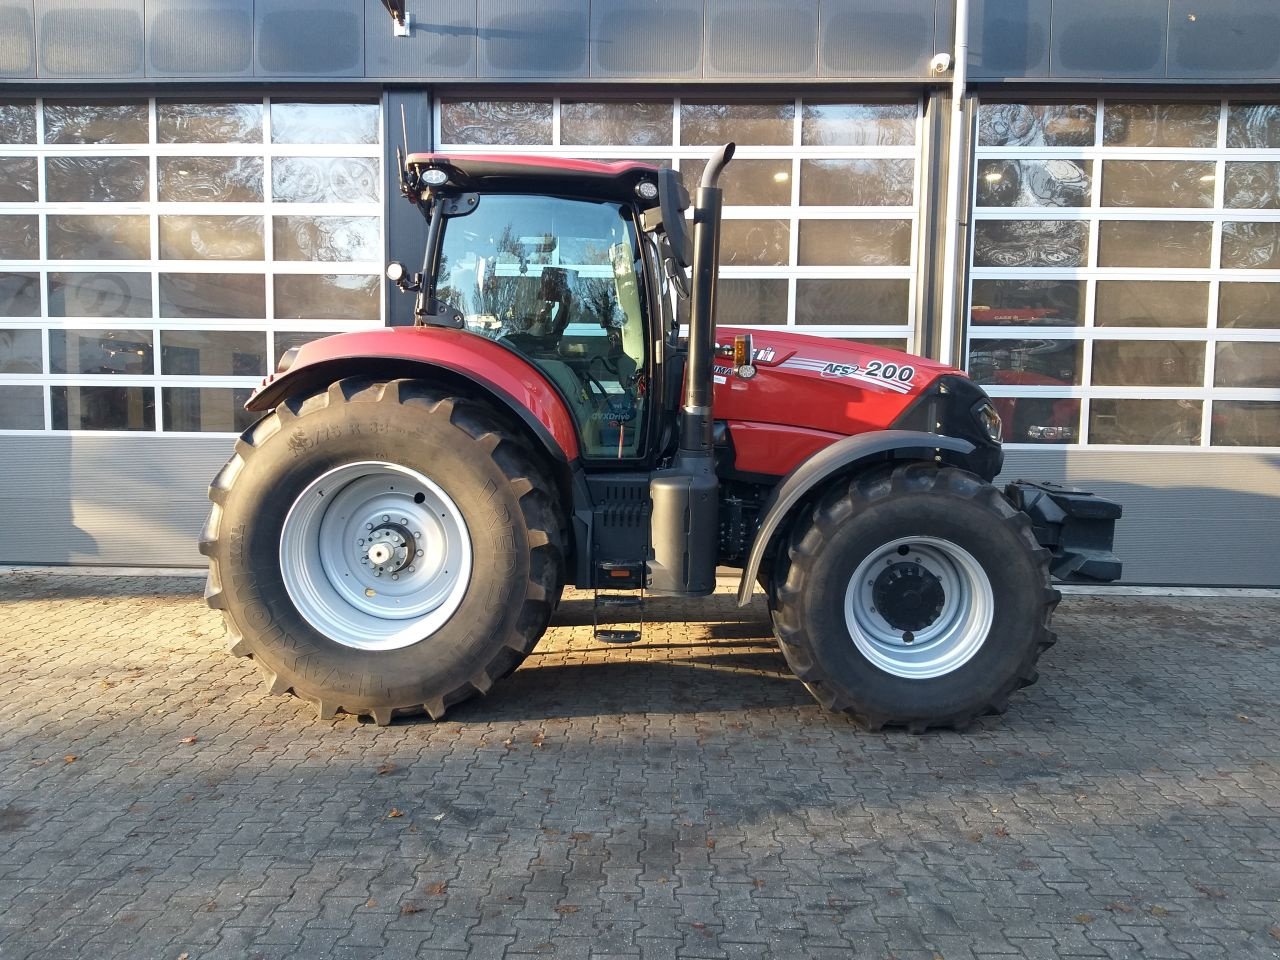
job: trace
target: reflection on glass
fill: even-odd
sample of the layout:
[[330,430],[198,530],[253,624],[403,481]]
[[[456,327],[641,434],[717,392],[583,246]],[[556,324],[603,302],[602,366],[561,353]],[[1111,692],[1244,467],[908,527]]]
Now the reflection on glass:
[[1089,205],[1092,179],[1092,161],[1068,159],[1027,160],[989,159],[977,163],[977,186],[976,205],[998,207],[1081,207]]
[[1092,381],[1094,385],[1119,386],[1202,386],[1204,381],[1205,346],[1203,342],[1175,341],[1126,341],[1096,340],[1093,349]]
[[817,265],[882,266],[906,265],[910,264],[912,228],[909,220],[854,219],[850,220],[800,220],[799,247],[799,264],[803,266]]
[[832,339],[838,342],[850,343],[861,346],[876,347],[906,353],[915,354],[906,340],[899,338],[837,337]]
[[264,199],[263,174],[263,160],[257,157],[214,157],[158,157],[158,199],[163,202],[260,202]]
[[973,262],[974,267],[1078,267],[1088,264],[1089,228],[1087,222],[1070,220],[977,220],[974,227]]
[[342,274],[332,275],[296,275],[278,274],[273,278],[274,289],[275,316],[279,319],[376,321],[380,315],[380,277]]
[[40,258],[39,230],[39,217],[34,215],[0,215],[0,260],[36,260]]
[[48,215],[47,222],[49,259],[101,260],[106,259],[146,260],[151,256],[149,216],[144,215]]
[[376,103],[313,103],[272,101],[271,106],[271,138],[273,143],[378,144],[379,109]]
[[1102,221],[1099,226],[1099,247],[1098,266],[1107,267],[1204,268],[1209,267],[1212,238],[1212,224],[1204,221]]
[[1216,102],[1192,103],[1136,103],[1108,102],[1105,107],[1104,144],[1108,146],[1202,148],[1216,146],[1221,106]]
[[143,318],[152,316],[151,278],[148,273],[136,272],[132,273],[97,271],[83,272],[61,272],[48,274],[48,302],[50,315],[56,317],[114,318]]
[[785,279],[727,278],[719,280],[716,305],[719,322],[728,325],[778,325],[787,323],[788,305],[788,285]]
[[1216,446],[1258,446],[1275,447],[1280,446],[1280,403],[1273,401],[1219,401],[1214,402],[1212,410],[1211,443]]
[[263,218],[259,216],[230,216],[164,215],[159,218],[160,259],[211,260],[260,260],[264,259]]
[[324,158],[278,157],[272,160],[272,185],[273,197],[276,201],[306,203],[375,203],[378,199],[378,161],[374,158]]
[[272,370],[276,369],[284,353],[294,347],[299,347],[315,340],[331,335],[332,332],[305,331],[301,332],[295,331],[276,331],[273,336],[274,344],[274,351],[272,361]]
[[0,429],[13,430],[43,430],[44,424],[43,387],[36,385],[0,385]]
[[52,202],[146,202],[149,198],[149,159],[144,157],[48,157],[45,161],[47,199]]
[[1212,162],[1134,160],[1106,160],[1103,165],[1102,204],[1106,206],[1135,207],[1213,207],[1216,165]]
[[164,428],[165,432],[216,432],[241,433],[251,426],[257,415],[244,409],[244,404],[252,393],[251,388],[233,388],[229,389],[182,387],[163,387],[161,391]]
[[[792,190],[792,162],[788,159],[735,159],[724,171],[719,182],[724,192],[726,205],[790,205]],[[694,195],[706,166],[704,159],[682,159],[680,172],[687,189]]]
[[0,161],[0,202],[34,202],[38,199],[37,186],[37,160],[33,157],[2,157]]
[[561,143],[565,145],[601,145],[664,146],[672,143],[673,109],[670,101],[619,102],[585,102],[563,101],[561,105]]
[[1280,388],[1280,343],[1270,342],[1241,342],[1231,341],[1217,343],[1214,378],[1215,386],[1233,388]]
[[1068,280],[975,279],[972,284],[971,299],[971,320],[973,325],[1024,326],[1080,326],[1084,323],[1085,281]]
[[821,103],[805,102],[802,112],[802,144],[808,146],[909,146],[915,144],[915,131],[918,109],[916,103]]
[[861,278],[857,279],[801,279],[797,281],[796,324],[855,325],[904,325],[909,323],[910,282],[906,279]]
[[1222,267],[1229,269],[1280,269],[1280,223],[1270,222],[1223,222]]
[[683,101],[681,105],[681,142],[687,146],[720,146],[732,140],[739,145],[789,145],[793,144],[795,107],[793,101],[774,103],[716,103]]
[[92,143],[108,144],[145,143],[149,140],[148,104],[144,101],[120,102],[115,103],[99,102],[88,103],[50,100],[44,100],[44,142],[51,144]]
[[0,143],[9,144],[35,144],[36,125],[35,118],[35,101],[9,100],[0,100]]
[[1272,103],[1261,104],[1231,103],[1228,108],[1227,147],[1234,148],[1265,149],[1280,148],[1280,104]]
[[54,330],[49,331],[50,372],[54,374],[117,375],[149,375],[154,373],[151,331],[145,330]]
[[1271,329],[1280,328],[1280,284],[1256,282],[1234,282],[1224,281],[1220,284],[1218,326],[1230,328]]
[[155,427],[154,389],[149,387],[107,386],[55,386],[50,387],[51,398],[52,430],[108,430],[153,431]]
[[1099,280],[1096,291],[1095,324],[1100,327],[1132,326],[1169,327],[1206,327],[1208,315],[1209,282],[1170,281]]
[[160,372],[165,375],[262,377],[266,372],[266,338],[264,333],[256,331],[225,331],[174,330],[160,332],[161,366]]
[[162,273],[159,278],[160,316],[165,318],[186,319],[263,319],[265,315],[265,277],[260,274]]
[[381,246],[379,242],[378,217],[302,216],[279,216],[274,218],[273,234],[274,258],[279,261],[375,261],[381,259]]
[[1096,104],[1072,104],[984,103],[979,106],[978,132],[980,146],[1092,146],[1095,142]]
[[1259,209],[1280,207],[1280,162],[1228,162],[1226,166],[1225,203],[1226,208],[1248,208]]
[[157,101],[157,138],[159,143],[261,143],[263,139],[262,122],[263,109],[261,101],[249,102],[175,102]]
[[37,273],[16,273],[6,272],[0,274],[0,316],[9,317],[39,317],[41,312],[40,299],[40,279]]
[[1199,445],[1201,429],[1201,400],[1093,399],[1091,403],[1089,443],[1102,444],[1175,445]]
[[553,110],[551,101],[479,100],[445,100],[440,102],[440,134],[442,143],[493,145],[546,144],[552,143],[552,124]]
[[1077,340],[1055,339],[976,339],[971,342],[968,368],[971,376],[980,383],[1007,386],[1058,386],[1077,385],[1081,383],[1083,343]]
[[721,265],[731,265],[782,266],[788,264],[790,223],[785,220],[741,220],[733,219],[722,221],[721,248]]
[[801,162],[800,203],[807,205],[909,206],[914,203],[914,161],[910,159],[840,159],[836,160],[805,160]]
[[992,401],[1001,417],[1005,443],[1062,444],[1079,442],[1079,431],[1081,404],[1080,399],[1046,397],[993,397]]
[[0,373],[9,374],[42,373],[42,332],[37,329],[0,329]]

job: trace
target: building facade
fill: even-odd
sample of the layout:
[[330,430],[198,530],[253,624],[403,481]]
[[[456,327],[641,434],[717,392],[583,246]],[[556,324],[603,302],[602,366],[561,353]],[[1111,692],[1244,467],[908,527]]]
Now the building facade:
[[[694,182],[713,146],[733,138],[740,148],[727,173],[721,321],[889,344],[963,366],[996,397],[1006,421],[1007,475],[1078,482],[1126,504],[1117,544],[1132,583],[1280,585],[1280,104],[1280,8],[1271,0],[972,0],[958,32],[955,0],[409,0],[402,29],[378,0],[0,0],[0,545],[0,563],[195,565],[206,485],[246,422],[242,401],[288,347],[331,332],[408,322],[410,303],[381,278],[384,261],[421,254],[422,218],[396,195],[396,148],[641,159],[674,166]],[[963,71],[937,60],[967,48]]]

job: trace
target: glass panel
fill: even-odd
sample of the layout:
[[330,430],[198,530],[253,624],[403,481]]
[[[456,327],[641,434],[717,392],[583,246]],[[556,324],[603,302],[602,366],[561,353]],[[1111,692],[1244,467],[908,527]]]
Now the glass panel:
[[1124,341],[1096,340],[1093,349],[1092,381],[1094,385],[1135,386],[1202,386],[1204,381],[1205,344],[1201,342],[1173,341]]
[[635,102],[581,102],[563,101],[561,105],[561,144],[566,145],[597,145],[666,146],[673,142],[673,104],[669,101]]
[[102,102],[84,103],[44,100],[44,142],[50,144],[93,143],[107,144],[146,143],[149,138],[148,104],[144,101],[108,103]]
[[1212,445],[1259,446],[1280,447],[1280,403],[1260,401],[1214,401],[1212,415],[1211,441]]
[[278,158],[272,160],[272,184],[273,198],[277,201],[307,203],[377,203],[379,195],[378,162],[375,158]]
[[0,385],[0,429],[13,430],[43,430],[44,424],[43,387],[36,385]]
[[37,183],[37,160],[33,157],[0,157],[0,202],[34,202],[38,200]]
[[274,354],[272,362],[272,370],[276,369],[284,353],[295,346],[299,347],[315,340],[331,335],[332,331],[325,332],[309,331],[301,332],[287,331],[275,331],[274,336]]
[[228,103],[224,102],[172,102],[158,101],[156,106],[157,114],[157,138],[159,143],[261,143],[263,139],[262,119],[263,109],[261,102]]
[[275,143],[375,144],[379,142],[379,106],[372,103],[295,103],[272,101],[271,106],[271,140]]
[[166,215],[159,218],[160,259],[215,260],[264,260],[263,218],[259,216],[188,216]]
[[801,164],[800,203],[810,205],[911,206],[914,200],[915,161],[909,159],[841,159],[837,160],[804,160]]
[[41,313],[40,298],[40,276],[35,273],[0,273],[0,316],[11,317],[39,317]]
[[1096,104],[1076,104],[983,103],[979,106],[979,144],[985,146],[1092,146],[1095,142]]
[[[726,168],[719,182],[725,193],[725,205],[790,205],[792,189],[791,182],[792,162],[788,159],[748,159],[734,161]],[[708,161],[701,159],[682,159],[680,172],[687,189],[694,195]]]
[[147,273],[94,272],[50,273],[48,283],[49,315],[56,317],[117,318],[142,318],[152,316],[151,276]]
[[154,390],[150,387],[84,386],[51,386],[52,428],[56,430],[114,430],[153,431],[155,426]]
[[258,414],[244,410],[244,404],[252,393],[250,388],[227,389],[180,387],[164,387],[161,391],[165,432],[242,432],[252,425]]
[[904,325],[912,322],[909,311],[910,283],[905,279],[799,279],[797,283],[796,324],[881,325]]
[[972,325],[1027,326],[1080,326],[1084,323],[1085,281],[1065,280],[975,279],[972,284],[971,303]]
[[144,330],[55,330],[49,331],[50,372],[54,374],[123,375],[150,375],[154,373],[151,331]]
[[1133,160],[1106,160],[1103,165],[1102,205],[1107,206],[1132,207],[1209,207],[1214,206],[1215,164],[1210,162]]
[[39,217],[34,215],[0,215],[0,260],[36,260],[40,258],[39,228]]
[[41,373],[43,369],[42,360],[43,352],[41,331],[37,329],[0,329],[0,373],[9,374]]
[[726,278],[720,280],[717,296],[717,314],[719,322],[726,325],[775,325],[786,324],[788,319],[788,282],[784,279]]
[[993,397],[992,401],[1002,419],[1005,441],[1009,443],[1062,444],[1078,442],[1081,407],[1080,399],[1044,397]]
[[1208,314],[1209,286],[1207,282],[1104,280],[1098,282],[1096,291],[1095,324],[1100,327],[1131,326],[1172,327],[1206,327]]
[[1081,207],[1091,205],[1092,162],[1072,159],[1022,160],[995,159],[978,161],[976,206],[1009,207]]
[[681,143],[687,146],[720,146],[732,140],[739,145],[792,145],[794,138],[795,104],[791,101],[776,103],[703,103],[684,101],[681,106]]
[[802,144],[809,146],[909,146],[914,144],[918,107],[913,103],[889,104],[828,104],[805,102],[802,109]]
[[977,220],[974,229],[973,266],[980,267],[1078,267],[1088,264],[1089,228],[1087,222],[1067,220]]
[[1280,328],[1280,284],[1223,281],[1220,285],[1218,326],[1232,328],[1269,329]]
[[972,377],[981,384],[1028,386],[1055,386],[1078,385],[1082,383],[1082,365],[1083,345],[1082,341],[1059,339],[976,339],[971,342],[968,368]]
[[160,157],[158,161],[158,199],[163,202],[260,202],[264,199],[263,160],[257,157]]
[[1201,148],[1216,146],[1221,106],[1216,102],[1194,103],[1124,103],[1108,102],[1105,107],[1104,144],[1108,146],[1143,147]]
[[1201,421],[1201,401],[1197,400],[1094,399],[1091,403],[1090,424],[1090,443],[1105,444],[1173,445],[1196,445],[1200,443]]
[[874,266],[909,265],[911,257],[912,223],[908,220],[882,220],[859,219],[855,220],[800,220],[799,249],[799,265],[831,265]]
[[553,109],[551,101],[477,100],[446,100],[440,103],[440,135],[442,143],[497,145],[538,144],[551,145]]
[[1257,104],[1231,103],[1228,110],[1227,146],[1231,148],[1280,148],[1280,104]]
[[45,159],[46,181],[46,197],[51,202],[105,202],[109,201],[132,202],[146,202],[149,198],[149,159],[144,157],[49,157]]
[[49,215],[47,219],[48,239],[48,254],[50,259],[102,260],[115,259],[146,260],[151,256],[149,216],[144,215]]
[[306,260],[321,261],[376,261],[382,258],[382,247],[379,240],[379,222],[377,217],[297,216],[279,216],[274,218],[273,234],[274,256],[275,260],[294,261]]
[[1222,267],[1229,269],[1280,269],[1280,223],[1270,222],[1223,222]]
[[203,331],[174,330],[160,332],[161,362],[161,373],[165,375],[262,377],[266,372],[267,347],[265,333],[257,331]]
[[9,144],[34,144],[36,137],[35,101],[13,101],[5,100],[0,102],[0,143]]
[[789,240],[790,222],[785,220],[734,220],[722,221],[721,252],[721,264],[728,266],[754,265],[759,266],[786,266],[789,259]]
[[265,315],[265,277],[259,274],[162,273],[159,278],[160,316],[165,318],[192,319],[226,318],[231,319],[263,319]]
[[1216,350],[1216,360],[1214,379],[1215,386],[1233,388],[1280,388],[1280,343],[1270,342],[1218,342]]
[[275,317],[281,319],[378,321],[380,313],[381,277],[356,275],[277,275],[273,278],[274,287]]
[[1183,221],[1102,221],[1099,226],[1099,250],[1098,265],[1105,267],[1209,268],[1212,239],[1212,224],[1205,222]]
[[855,338],[830,338],[842,342],[846,342],[862,346],[877,347],[905,353],[912,353],[906,340],[899,338],[873,338],[857,337]]
[[1270,162],[1231,162],[1226,164],[1225,203],[1226,208],[1250,208],[1259,209],[1280,207],[1280,163]]

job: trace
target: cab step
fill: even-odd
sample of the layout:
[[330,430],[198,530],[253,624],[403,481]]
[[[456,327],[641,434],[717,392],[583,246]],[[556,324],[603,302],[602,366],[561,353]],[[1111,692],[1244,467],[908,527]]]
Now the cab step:
[[598,641],[609,644],[620,645],[638,642],[642,637],[642,630],[629,630],[601,629],[597,628],[594,635]]
[[[630,562],[602,562],[598,567],[593,604],[593,629],[595,638],[602,643],[617,645],[636,643],[642,639],[645,596],[644,592],[645,564]],[[622,620],[631,620],[637,629],[630,629],[631,624],[624,623],[619,625],[611,622],[603,626],[599,623],[602,612],[607,612],[606,619],[612,621],[619,618],[615,611],[634,608],[635,614],[621,616]]]

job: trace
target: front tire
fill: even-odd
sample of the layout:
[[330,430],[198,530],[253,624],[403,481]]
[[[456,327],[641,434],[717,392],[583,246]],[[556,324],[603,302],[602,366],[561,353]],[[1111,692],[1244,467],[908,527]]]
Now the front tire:
[[1036,680],[1035,661],[1055,640],[1048,623],[1060,596],[1049,584],[1048,553],[1037,544],[1026,516],[1015,510],[993,486],[964,471],[916,463],[860,476],[832,487],[797,523],[780,558],[771,605],[775,631],[792,669],[824,707],[848,713],[869,729],[903,725],[916,733],[932,727],[962,728],[983,714],[1003,712],[1013,691]]

